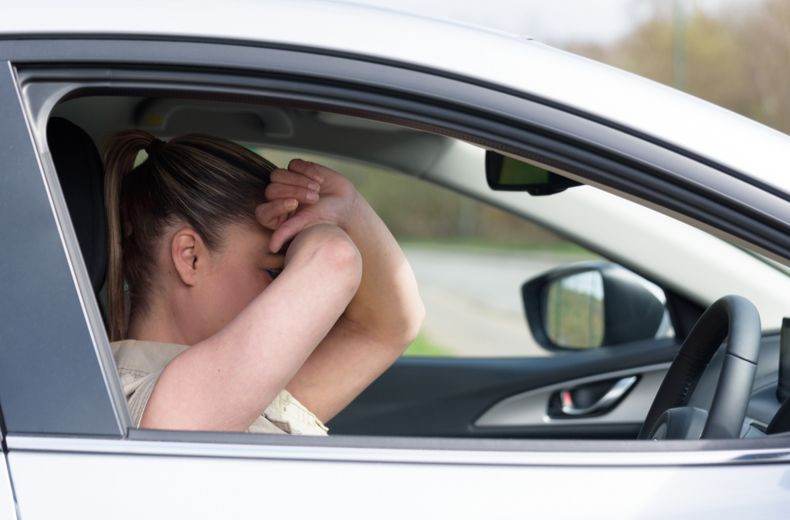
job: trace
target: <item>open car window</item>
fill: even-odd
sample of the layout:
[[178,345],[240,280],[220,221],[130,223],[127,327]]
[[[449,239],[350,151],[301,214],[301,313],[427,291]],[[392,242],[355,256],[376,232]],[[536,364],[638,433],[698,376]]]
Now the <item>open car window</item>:
[[[615,209],[616,198],[591,187],[578,187],[550,197],[536,197],[523,193],[494,193],[485,185],[484,148],[457,139],[346,116],[274,106],[243,105],[219,101],[106,97],[69,100],[56,108],[53,116],[80,123],[95,134],[90,137],[101,146],[112,131],[138,123],[165,138],[192,131],[214,133],[241,143],[282,167],[296,156],[322,163],[346,175],[386,222],[405,251],[416,274],[428,314],[422,329],[404,355],[414,360],[396,364],[329,425],[337,433],[379,435],[499,436],[505,427],[513,437],[550,437],[553,430],[540,427],[546,419],[566,437],[625,438],[635,434],[640,418],[690,321],[701,311],[693,293],[678,291],[677,269],[649,270],[653,266],[624,248],[638,235],[648,244],[676,231],[699,237],[703,234],[677,221],[669,231],[654,231],[671,219],[622,200]],[[530,405],[545,409],[537,416],[514,420],[499,408],[513,397],[513,384],[520,386]],[[350,133],[364,150],[366,141],[387,148],[378,164],[375,154],[357,153],[332,132]],[[635,268],[647,269],[665,288],[609,260],[618,257],[636,259]],[[461,412],[451,417],[441,411],[446,399],[454,398],[454,392],[466,392]],[[491,364],[458,366],[454,361],[424,363],[418,359],[502,359]],[[694,248],[679,248],[672,252],[654,243],[656,254],[696,259]],[[86,118],[96,104],[117,114],[102,121]],[[620,385],[625,389],[604,409],[594,404]],[[414,390],[435,394],[436,402],[427,406],[414,398]],[[557,358],[549,367],[530,359],[548,356]],[[274,130],[261,132],[254,123],[256,117]],[[406,411],[381,414],[378,410],[396,406]],[[727,245],[709,236],[709,242],[726,251]],[[102,305],[101,279],[93,281]],[[587,414],[566,413],[565,409],[593,410]],[[583,216],[578,215],[579,205],[587,205]],[[535,381],[531,380],[536,370],[544,373]],[[427,162],[407,160],[412,154]],[[605,253],[596,254],[581,243]],[[629,217],[635,220],[618,229]]]

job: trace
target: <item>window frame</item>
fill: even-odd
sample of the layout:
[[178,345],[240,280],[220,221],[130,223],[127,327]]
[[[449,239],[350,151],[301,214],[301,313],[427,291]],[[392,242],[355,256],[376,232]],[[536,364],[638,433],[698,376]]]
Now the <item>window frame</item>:
[[[152,431],[131,429],[127,412],[117,409],[123,397],[116,379],[106,372],[114,367],[96,305],[86,291],[92,292],[47,150],[44,130],[48,114],[57,102],[90,88],[99,91],[168,90],[167,82],[152,76],[180,78],[177,89],[197,94],[220,91],[252,99],[297,103],[348,111],[379,119],[454,135],[502,151],[537,159],[601,187],[671,213],[688,215],[683,218],[720,226],[719,233],[741,242],[751,242],[771,256],[790,256],[790,240],[787,236],[771,245],[766,242],[779,231],[767,229],[784,210],[777,197],[685,155],[580,114],[536,100],[427,71],[407,70],[366,60],[286,49],[199,42],[108,39],[98,46],[96,40],[0,41],[0,57],[15,57],[7,65],[14,78],[18,105],[25,104],[28,136],[38,151],[38,157],[71,269],[70,284],[77,288],[99,375],[122,437],[131,440],[159,440],[170,438],[178,442],[211,442],[266,445],[403,447],[432,450],[441,449],[434,439],[350,438],[335,439],[287,438],[266,435]],[[766,440],[702,441],[673,441],[661,447],[637,441],[591,442],[588,448],[608,452],[697,451],[789,447],[790,436]],[[564,441],[506,441],[443,439],[441,445],[466,450],[567,451],[570,446]],[[476,95],[491,102],[485,106],[503,108],[508,100],[517,102],[517,113],[477,110],[471,101]],[[639,158],[614,146],[625,139],[643,154]],[[775,215],[760,215],[749,209],[758,200]],[[187,77],[210,79],[226,85],[195,82],[183,83]],[[97,430],[77,432],[82,436],[104,435]],[[735,461],[735,452],[716,460]],[[678,185],[694,185],[694,190],[678,190]],[[63,431],[15,432],[11,433],[68,433]],[[732,223],[753,222],[737,230]]]
[[[50,159],[38,154],[33,141],[34,133],[25,117],[13,66],[6,60],[0,70],[0,113],[4,146],[0,148],[0,159],[7,168],[0,180],[0,239],[6,247],[0,267],[0,277],[5,293],[14,296],[3,302],[0,314],[0,403],[7,435],[19,433],[85,435],[121,437],[129,416],[116,377],[107,377],[113,365],[110,352],[97,343],[98,324],[102,322],[91,318],[92,289],[89,280],[85,283],[86,270],[57,180]],[[16,235],[19,228],[34,233],[34,240]]]

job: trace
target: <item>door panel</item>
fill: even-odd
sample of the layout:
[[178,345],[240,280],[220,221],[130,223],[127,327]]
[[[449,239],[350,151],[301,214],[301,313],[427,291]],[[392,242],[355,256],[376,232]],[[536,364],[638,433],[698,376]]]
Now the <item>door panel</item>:
[[[562,383],[524,392],[504,399],[488,409],[473,424],[479,433],[502,431],[534,430],[539,434],[542,426],[562,428],[572,433],[575,427],[583,431],[587,427],[599,428],[612,427],[613,431],[626,431],[632,427],[635,434],[639,429],[668,368],[669,362],[637,369],[629,369]],[[604,391],[588,403],[578,404],[587,392],[601,385]],[[575,404],[573,395],[577,395]]]
[[[589,518],[591,510],[615,518],[639,518],[647,511],[654,516],[708,518],[715,512],[743,511],[748,518],[773,518],[786,511],[787,491],[780,483],[787,481],[788,464],[713,464],[694,453],[642,453],[625,450],[600,453],[517,451],[465,451],[452,448],[427,450],[213,444],[186,442],[162,442],[38,439],[38,447],[11,448],[10,461],[22,518],[29,520],[60,518],[102,519],[177,518],[205,519],[262,517],[293,518],[366,518],[389,519],[420,518],[535,518],[552,517]],[[698,492],[701,481],[710,489],[737,489],[738,493],[720,493],[713,496]]]
[[[472,436],[515,437],[634,438],[643,420],[636,409],[643,403],[645,413],[668,364],[677,352],[676,341],[667,339],[539,358],[433,358],[403,357],[386,372],[342,412],[329,423],[332,433],[346,434],[429,436]],[[638,376],[638,381],[623,400],[607,414],[588,418],[550,421],[540,421],[552,394],[564,388],[629,375]],[[503,422],[503,406],[505,411],[524,407],[520,415]]]

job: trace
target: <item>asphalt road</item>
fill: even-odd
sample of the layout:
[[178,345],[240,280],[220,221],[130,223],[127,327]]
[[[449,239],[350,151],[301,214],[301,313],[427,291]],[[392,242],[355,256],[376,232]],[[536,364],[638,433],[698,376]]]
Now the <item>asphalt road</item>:
[[550,354],[537,345],[528,329],[521,300],[520,287],[527,280],[553,267],[573,262],[579,259],[564,255],[553,255],[542,252],[479,252],[471,250],[408,246],[404,250],[415,273],[427,312],[422,332],[429,340],[456,356],[544,356]]

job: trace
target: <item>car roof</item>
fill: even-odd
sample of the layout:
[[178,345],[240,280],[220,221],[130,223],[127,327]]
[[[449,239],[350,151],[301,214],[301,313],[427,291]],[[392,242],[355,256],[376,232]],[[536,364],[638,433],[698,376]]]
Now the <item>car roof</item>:
[[306,47],[405,64],[472,78],[540,98],[573,110],[578,110],[683,149],[784,191],[790,193],[790,177],[786,173],[790,157],[790,137],[784,134],[712,104],[638,76],[509,33],[370,6],[311,0],[230,0],[220,3],[201,4],[200,9],[185,1],[162,2],[150,0],[111,4],[97,0],[66,3],[56,0],[41,0],[15,3],[5,7],[0,22],[0,38],[58,35],[77,36],[98,35],[144,37],[190,38]]

